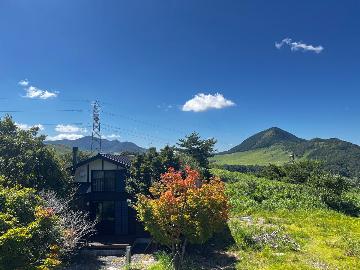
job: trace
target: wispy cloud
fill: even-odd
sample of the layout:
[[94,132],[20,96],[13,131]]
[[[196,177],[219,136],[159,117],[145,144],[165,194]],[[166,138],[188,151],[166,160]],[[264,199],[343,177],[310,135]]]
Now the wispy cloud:
[[24,130],[28,130],[34,127],[38,127],[40,131],[43,131],[45,129],[43,125],[40,124],[30,125],[22,123],[17,123],[16,121],[15,125],[19,128]]
[[226,107],[235,106],[234,102],[225,98],[222,94],[218,93],[214,94],[215,95],[210,94],[198,93],[200,94],[196,94],[193,98],[189,100],[182,106],[182,110],[185,111],[202,112],[211,109],[221,109]]
[[85,136],[81,134],[66,133],[62,133],[54,136],[48,136],[47,139],[49,141],[63,140],[65,139],[70,140],[74,140],[79,139]]
[[291,40],[293,39],[289,38],[286,38],[279,42],[275,42],[275,46],[277,49],[281,49],[284,45],[286,45],[290,47],[291,51],[310,51],[314,52],[318,54],[322,52],[324,48],[321,45],[317,46],[309,45],[304,43],[300,41],[296,42]]
[[64,124],[59,124],[55,126],[55,131],[62,133],[75,133],[79,132],[82,133],[86,133],[87,131],[87,129],[86,128],[82,128],[74,125]]
[[23,87],[24,87],[25,95],[22,97],[26,98],[35,99],[35,98],[42,99],[46,100],[44,99],[54,98],[58,96],[59,92],[57,91],[50,91],[46,90],[30,85],[30,82],[26,79],[19,81],[18,84]]
[[120,139],[121,136],[117,134],[111,134],[109,135],[103,135],[102,138],[112,140]]
[[157,105],[157,108],[167,112],[168,111],[174,108],[175,106],[171,104],[166,104],[164,103],[160,105]]
[[26,79],[19,81],[18,84],[24,87],[28,86],[29,85],[29,81]]

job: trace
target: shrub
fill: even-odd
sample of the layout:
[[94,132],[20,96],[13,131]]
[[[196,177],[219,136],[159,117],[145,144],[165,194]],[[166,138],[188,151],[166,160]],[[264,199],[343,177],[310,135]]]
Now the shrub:
[[183,260],[186,246],[188,242],[201,244],[208,240],[214,233],[224,227],[227,219],[228,212],[227,199],[224,193],[224,185],[218,178],[214,178],[208,181],[200,178],[200,172],[187,168],[185,176],[179,171],[170,168],[167,173],[163,174],[160,181],[154,184],[150,189],[152,196],[139,195],[136,206],[138,214],[138,218],[144,223],[145,227],[158,242],[167,246],[172,250],[175,268],[179,268]]
[[304,209],[323,208],[327,205],[321,200],[321,196],[313,189],[307,186],[287,183],[255,177],[256,176],[241,173],[224,171],[225,170],[212,170],[213,173],[223,179],[227,179],[230,183],[226,186],[226,192],[229,198],[230,205],[232,206],[232,212],[239,213],[249,214],[260,209],[272,210],[281,209],[293,210],[294,209]]
[[51,210],[41,207],[41,199],[35,194],[35,190],[27,188],[17,188],[0,189],[0,200],[2,201],[0,215],[0,269],[33,269],[44,266],[44,262],[52,257],[54,262],[54,266],[59,264],[58,253],[53,252],[52,247],[57,245],[60,241],[60,232],[57,228],[57,218]]

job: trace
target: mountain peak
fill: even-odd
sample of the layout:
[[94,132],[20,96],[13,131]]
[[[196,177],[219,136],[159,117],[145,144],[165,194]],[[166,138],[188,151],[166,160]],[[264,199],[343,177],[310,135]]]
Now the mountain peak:
[[261,148],[264,148],[272,146],[276,144],[288,145],[289,144],[296,143],[304,141],[303,139],[299,138],[292,134],[280,128],[276,127],[271,127],[252,136],[245,140],[240,144],[230,149],[227,153],[241,152],[253,150]]

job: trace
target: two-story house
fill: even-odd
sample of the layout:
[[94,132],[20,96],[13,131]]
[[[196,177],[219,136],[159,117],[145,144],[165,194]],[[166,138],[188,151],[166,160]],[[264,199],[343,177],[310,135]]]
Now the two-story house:
[[136,220],[136,213],[128,204],[128,196],[125,190],[125,181],[131,164],[129,159],[125,156],[100,153],[88,159],[77,162],[78,147],[73,147],[73,173],[78,187],[79,203],[81,207],[89,211],[92,219],[98,219],[97,231],[99,235],[112,235],[135,236],[141,231],[139,224]]

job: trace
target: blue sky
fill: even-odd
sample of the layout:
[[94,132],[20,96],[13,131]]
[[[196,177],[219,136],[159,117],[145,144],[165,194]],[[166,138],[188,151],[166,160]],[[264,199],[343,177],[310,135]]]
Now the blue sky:
[[228,149],[256,132],[276,125],[303,138],[324,137],[336,137],[360,144],[360,16],[360,1],[321,1],[213,1],[209,0],[197,1],[135,1],[95,1],[1,0],[0,6],[0,111],[22,111],[12,113],[16,122],[25,125],[43,124],[43,132],[51,137],[74,137],[88,134],[91,121],[91,101],[98,99],[102,105],[103,135],[134,142],[145,147],[176,143],[177,139],[192,131],[197,131],[204,137],[215,137],[219,141],[218,150]]

